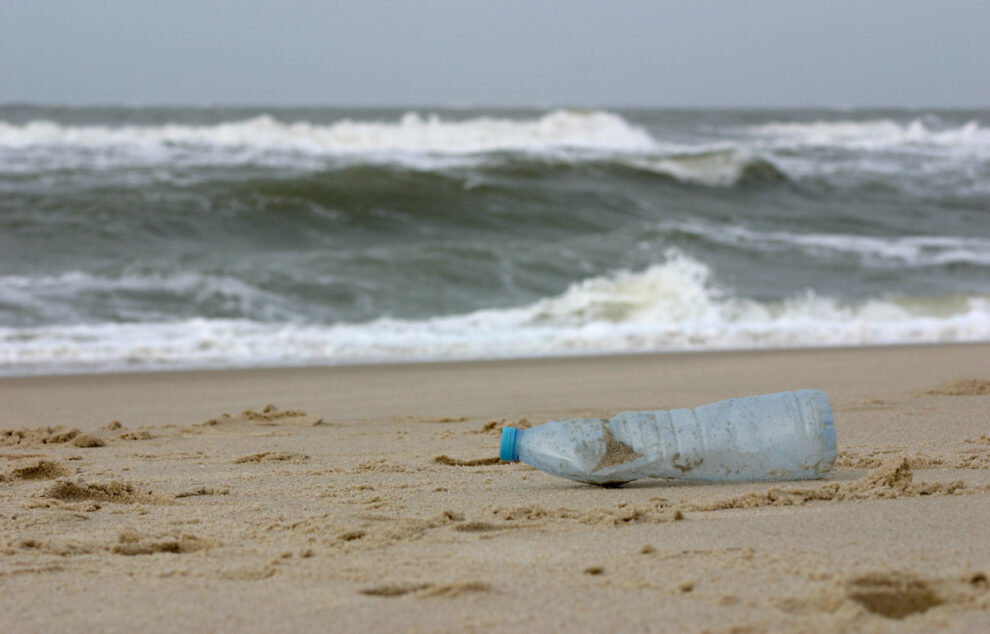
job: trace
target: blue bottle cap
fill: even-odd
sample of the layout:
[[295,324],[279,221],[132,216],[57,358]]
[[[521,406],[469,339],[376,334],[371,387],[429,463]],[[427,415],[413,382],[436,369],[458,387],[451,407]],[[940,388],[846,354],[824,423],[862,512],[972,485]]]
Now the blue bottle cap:
[[502,433],[499,460],[506,461],[518,461],[518,454],[515,447],[516,443],[517,429],[510,427],[504,427]]

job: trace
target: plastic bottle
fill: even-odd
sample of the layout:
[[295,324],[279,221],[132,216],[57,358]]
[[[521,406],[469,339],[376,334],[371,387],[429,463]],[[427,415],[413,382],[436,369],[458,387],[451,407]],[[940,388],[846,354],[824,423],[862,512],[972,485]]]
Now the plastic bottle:
[[688,479],[710,481],[784,480],[820,478],[830,470],[836,457],[836,437],[831,407],[825,394],[816,390],[795,391],[726,400],[696,408],[665,411],[623,412],[610,419],[569,419],[553,421],[528,429],[504,428],[500,452],[501,460],[523,462],[554,475],[591,484],[613,486],[644,477]]

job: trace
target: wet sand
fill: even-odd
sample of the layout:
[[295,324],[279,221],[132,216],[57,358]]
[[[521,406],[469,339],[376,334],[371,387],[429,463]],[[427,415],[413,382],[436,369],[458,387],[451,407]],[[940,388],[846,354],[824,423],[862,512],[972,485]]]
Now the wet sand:
[[[0,628],[4,631],[340,631],[591,630],[700,631],[989,631],[990,620],[990,344],[654,355],[489,362],[0,379]],[[567,482],[522,465],[496,462],[501,426],[537,424],[563,416],[606,416],[628,409],[691,407],[726,398],[801,388],[822,389],[833,400],[840,453],[827,480],[790,483],[706,484],[644,480],[613,490]]]

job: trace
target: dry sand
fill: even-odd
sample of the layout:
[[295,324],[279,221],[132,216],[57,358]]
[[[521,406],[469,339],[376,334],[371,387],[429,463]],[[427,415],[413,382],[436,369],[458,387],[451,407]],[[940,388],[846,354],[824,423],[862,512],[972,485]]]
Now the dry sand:
[[[990,631],[990,344],[798,351],[685,354],[452,364],[0,379],[0,631],[609,631]],[[612,490],[560,480],[527,467],[494,460],[503,424],[535,424],[566,415],[610,415],[622,410],[695,406],[725,398],[808,387],[822,389],[832,398],[841,453],[827,481],[711,485],[647,480]]]

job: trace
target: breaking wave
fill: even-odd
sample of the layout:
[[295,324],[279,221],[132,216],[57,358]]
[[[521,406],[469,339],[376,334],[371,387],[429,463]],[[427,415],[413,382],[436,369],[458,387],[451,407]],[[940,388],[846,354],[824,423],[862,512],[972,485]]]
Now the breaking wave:
[[881,150],[905,148],[948,150],[981,156],[990,155],[990,130],[975,121],[970,121],[960,126],[943,128],[918,118],[905,123],[889,119],[876,119],[867,121],[819,121],[808,123],[769,123],[746,128],[748,133],[769,140],[773,146],[796,147],[834,147],[855,150]]
[[[232,164],[286,161],[294,156],[376,160],[400,160],[421,155],[466,155],[497,152],[552,153],[565,152],[636,152],[656,150],[657,144],[647,132],[628,123],[622,117],[608,112],[557,110],[534,119],[481,117],[464,120],[443,120],[438,116],[407,113],[397,121],[356,121],[346,118],[328,125],[279,121],[268,115],[213,125],[170,124],[146,126],[67,125],[45,120],[16,125],[0,122],[0,148],[19,151],[31,157],[63,167],[94,164],[108,167],[136,161],[153,164]],[[69,151],[77,156],[63,156],[61,164],[56,153]]]
[[977,341],[990,340],[990,296],[958,295],[939,298],[892,297],[845,303],[809,291],[782,301],[766,302],[732,296],[715,284],[707,266],[676,251],[670,251],[666,262],[638,272],[624,271],[580,281],[558,295],[519,307],[481,310],[465,314],[414,320],[382,318],[367,322],[327,324],[198,318],[137,323],[100,323],[28,328],[0,328],[0,373],[275,365],[333,364],[686,350]]
[[883,268],[898,267],[924,267],[957,265],[990,266],[990,238],[950,236],[873,236],[833,233],[796,233],[781,231],[758,231],[735,224],[720,225],[695,222],[671,222],[660,224],[663,233],[677,232],[693,236],[701,240],[767,252],[776,252],[798,249],[815,256],[851,255],[858,258],[863,265]]
[[769,160],[740,149],[728,148],[728,149],[676,154],[668,156],[632,158],[624,163],[633,168],[664,175],[685,183],[715,187],[731,187],[747,180],[782,180],[787,177]]

